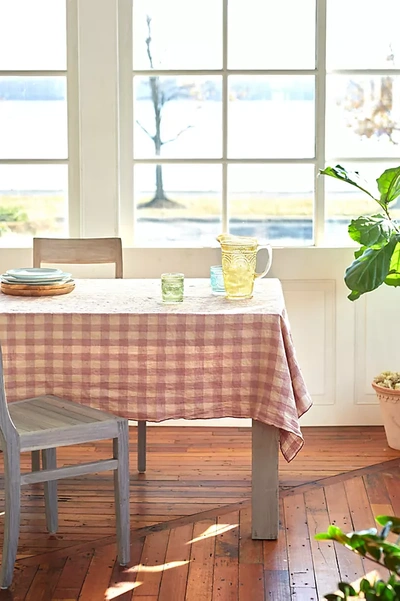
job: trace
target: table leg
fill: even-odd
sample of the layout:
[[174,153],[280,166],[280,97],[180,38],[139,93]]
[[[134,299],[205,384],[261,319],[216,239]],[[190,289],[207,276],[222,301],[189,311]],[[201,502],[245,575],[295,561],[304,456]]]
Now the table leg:
[[279,429],[252,419],[252,539],[277,539],[278,535],[279,521],[278,496],[278,463]]
[[137,425],[138,429],[138,472],[143,474],[146,470],[146,421],[139,420]]

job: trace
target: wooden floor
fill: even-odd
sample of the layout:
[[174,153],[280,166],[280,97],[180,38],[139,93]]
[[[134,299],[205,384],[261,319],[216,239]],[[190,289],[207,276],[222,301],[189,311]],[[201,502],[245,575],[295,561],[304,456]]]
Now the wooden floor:
[[[149,427],[148,432],[148,467],[146,475],[136,474],[136,428],[131,429],[131,475],[132,562],[124,571],[116,563],[115,529],[112,474],[108,473],[61,481],[59,485],[60,528],[56,536],[50,536],[45,529],[42,484],[23,487],[21,532],[14,580],[11,591],[0,591],[0,600],[29,601],[101,601],[105,599],[120,601],[208,601],[316,600],[333,591],[341,579],[355,580],[369,570],[372,566],[344,549],[314,541],[314,534],[334,523],[348,530],[373,526],[373,515],[384,513],[400,515],[400,452],[388,448],[382,428],[304,428],[305,446],[292,463],[280,462],[280,533],[278,541],[251,541],[250,480],[250,428]],[[81,460],[89,461],[109,456],[109,442],[62,449],[59,454],[59,465]],[[30,458],[27,454],[22,460],[27,470]],[[3,487],[0,481],[0,512]]]

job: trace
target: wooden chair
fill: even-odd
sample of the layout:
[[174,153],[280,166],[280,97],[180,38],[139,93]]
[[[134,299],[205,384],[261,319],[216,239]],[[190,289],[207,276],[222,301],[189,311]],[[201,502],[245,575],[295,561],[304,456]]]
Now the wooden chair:
[[40,267],[42,263],[53,264],[115,264],[115,278],[123,278],[123,272],[122,245],[120,238],[33,238],[33,267]]
[[[122,246],[121,238],[33,238],[33,267],[40,267],[42,263],[53,264],[98,264],[115,263],[115,278],[123,278],[123,269]],[[146,421],[138,421],[138,472],[145,472],[146,468]],[[40,459],[39,454],[32,453],[32,469],[39,469]]]
[[[4,459],[5,519],[2,563],[0,577],[0,588],[6,588],[11,585],[18,544],[20,521],[20,486],[26,484],[44,482],[46,524],[49,532],[56,532],[58,525],[57,498],[57,479],[70,477],[108,470],[114,470],[114,481],[117,529],[118,561],[122,565],[126,565],[130,560],[129,499],[129,457],[128,420],[51,395],[46,395],[7,404],[4,386],[2,354],[0,348],[0,443]],[[57,468],[56,463],[56,447],[113,438],[113,458]],[[43,470],[20,474],[20,452],[42,450]]]

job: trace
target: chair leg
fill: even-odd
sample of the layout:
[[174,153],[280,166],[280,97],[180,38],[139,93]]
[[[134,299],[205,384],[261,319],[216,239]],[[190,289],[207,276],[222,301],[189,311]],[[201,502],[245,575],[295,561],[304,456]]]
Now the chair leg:
[[118,438],[113,438],[113,454],[114,458],[118,459],[118,467],[114,472],[114,486],[117,534],[118,558],[120,565],[127,565],[130,560],[130,517],[129,494],[129,445],[128,422],[118,422],[119,432]]
[[20,486],[20,453],[19,448],[15,448],[10,452],[4,451],[4,474],[5,496],[5,519],[4,534],[3,553],[0,578],[0,588],[4,589],[9,587],[12,581],[14,566],[16,558],[18,543],[20,524]]
[[146,421],[138,421],[138,472],[143,474],[146,470]]
[[40,463],[40,451],[32,451],[31,454],[31,464],[32,472],[36,471],[40,471],[41,468]]
[[[57,492],[57,480],[44,482],[44,492],[45,504],[46,524],[47,528],[50,533],[55,533],[58,528],[58,515]],[[56,460],[56,448],[42,449],[42,457],[43,469],[54,469],[57,467]]]

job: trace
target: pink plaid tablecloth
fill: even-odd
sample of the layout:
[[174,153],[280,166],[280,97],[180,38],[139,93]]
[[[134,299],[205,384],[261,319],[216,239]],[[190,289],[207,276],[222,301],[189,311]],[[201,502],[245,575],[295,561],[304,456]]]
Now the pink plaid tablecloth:
[[135,420],[161,421],[174,418],[218,418],[223,417],[252,418],[280,428],[281,451],[287,460],[292,460],[303,444],[298,418],[312,405],[296,359],[280,283],[276,278],[256,281],[254,298],[238,302],[211,295],[208,280],[185,280],[185,302],[167,306],[161,303],[159,280],[126,280],[77,280],[74,292],[66,296],[34,298],[0,295],[0,338],[4,355],[6,391],[9,401],[50,393],[122,415]]

